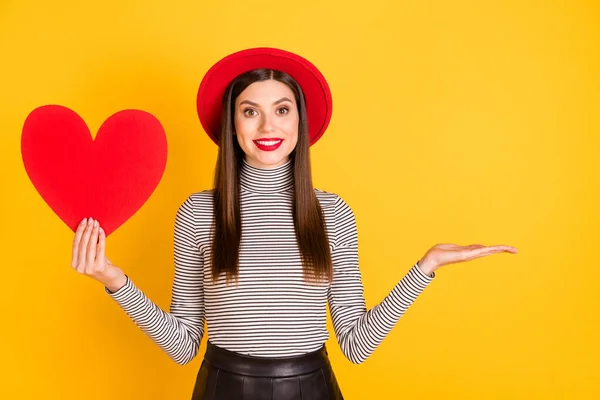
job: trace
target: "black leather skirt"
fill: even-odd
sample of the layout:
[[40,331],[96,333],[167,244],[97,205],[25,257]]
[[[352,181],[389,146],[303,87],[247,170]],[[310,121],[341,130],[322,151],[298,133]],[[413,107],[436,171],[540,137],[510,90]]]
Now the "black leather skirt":
[[320,350],[299,356],[276,358],[268,358],[243,355],[220,348],[208,342],[206,352],[197,377],[193,393],[192,400],[232,400],[236,399],[245,400],[344,400],[331,367],[325,345]]

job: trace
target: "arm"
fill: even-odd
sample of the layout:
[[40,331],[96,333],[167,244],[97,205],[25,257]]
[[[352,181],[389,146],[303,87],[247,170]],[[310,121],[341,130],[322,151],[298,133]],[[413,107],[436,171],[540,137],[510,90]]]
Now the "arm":
[[356,224],[354,215],[351,208],[338,196],[335,207],[335,238],[332,253],[332,258],[334,270],[334,278],[328,293],[328,301],[333,324],[338,343],[346,357],[352,362],[358,364],[366,360],[384,339],[413,302],[435,277],[435,273],[428,277],[416,263],[385,298],[379,304],[367,311],[360,271],[358,265],[358,245]]
[[190,196],[181,206],[177,212],[174,236],[174,252],[175,270],[174,283],[172,289],[172,299],[169,313],[165,312],[155,304],[128,278],[124,286],[114,293],[105,288],[106,292],[111,296],[132,319],[139,328],[167,353],[170,358],[180,365],[184,365],[191,361],[197,354],[204,330],[203,258],[197,242],[194,221],[192,199]]

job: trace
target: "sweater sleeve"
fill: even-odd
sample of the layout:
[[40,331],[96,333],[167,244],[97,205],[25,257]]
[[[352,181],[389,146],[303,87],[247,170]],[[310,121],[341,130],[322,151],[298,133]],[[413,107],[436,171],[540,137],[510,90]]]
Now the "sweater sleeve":
[[105,290],[131,318],[135,324],[178,364],[183,365],[188,364],[197,354],[204,331],[203,257],[200,251],[196,235],[193,200],[191,196],[180,206],[176,216],[174,236],[174,254],[175,270],[170,312],[165,312],[148,298],[128,277],[125,285],[116,292],[110,292],[105,286]]
[[335,235],[332,253],[334,276],[328,292],[328,301],[335,334],[342,351],[351,362],[358,364],[366,360],[389,333],[401,317],[424,289],[428,286],[435,277],[435,273],[428,277],[416,263],[380,303],[368,310],[366,308],[363,285],[358,264],[358,244],[356,224],[353,211],[341,198],[337,197],[335,207]]

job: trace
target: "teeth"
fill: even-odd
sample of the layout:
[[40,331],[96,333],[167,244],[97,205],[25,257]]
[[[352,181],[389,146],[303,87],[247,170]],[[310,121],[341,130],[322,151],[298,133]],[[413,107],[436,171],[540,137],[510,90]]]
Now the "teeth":
[[275,140],[277,141],[257,141],[258,144],[269,146],[274,145],[280,142],[280,140]]

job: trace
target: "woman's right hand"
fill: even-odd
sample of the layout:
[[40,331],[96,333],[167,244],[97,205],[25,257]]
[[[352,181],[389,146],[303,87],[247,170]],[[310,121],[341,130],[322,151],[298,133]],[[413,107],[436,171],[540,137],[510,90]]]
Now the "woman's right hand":
[[98,221],[89,218],[82,220],[76,231],[72,249],[72,267],[80,273],[88,276],[102,283],[109,291],[114,292],[126,284],[127,278],[122,270],[118,267],[112,264],[105,256],[105,248],[106,238],[105,233],[99,225]]

